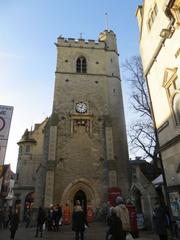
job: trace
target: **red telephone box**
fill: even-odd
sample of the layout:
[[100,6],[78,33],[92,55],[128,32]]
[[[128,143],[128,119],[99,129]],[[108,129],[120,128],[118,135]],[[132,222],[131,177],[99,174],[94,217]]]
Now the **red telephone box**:
[[135,206],[131,204],[127,204],[126,207],[128,208],[130,220],[131,232],[132,236],[134,237],[138,237],[139,233],[137,225],[137,218]]
[[92,208],[91,207],[87,207],[87,222],[89,223],[93,221],[94,217],[94,213]]
[[116,205],[116,198],[119,196],[121,196],[121,189],[117,187],[111,187],[113,188],[109,188],[108,191],[108,200],[111,206],[115,207]]
[[63,224],[66,224],[64,225],[69,224],[70,224],[71,220],[71,213],[70,208],[68,204],[66,204],[63,210]]

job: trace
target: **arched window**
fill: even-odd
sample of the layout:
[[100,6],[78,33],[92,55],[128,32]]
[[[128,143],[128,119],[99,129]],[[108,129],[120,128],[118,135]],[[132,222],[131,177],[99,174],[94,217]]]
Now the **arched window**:
[[154,6],[154,7],[149,10],[148,18],[147,22],[148,30],[151,30],[153,24],[158,13],[158,8],[156,2]]
[[87,71],[87,66],[86,59],[83,57],[79,57],[76,62],[76,72],[81,73],[86,73]]
[[164,73],[163,86],[166,90],[167,96],[169,101],[170,107],[172,111],[176,124],[176,125],[180,125],[180,78],[178,78],[177,72],[178,68],[176,67],[174,68],[166,68]]
[[175,117],[176,123],[177,124],[179,125],[180,123],[180,93],[179,93],[175,94],[175,95],[173,99],[173,104],[172,105]]

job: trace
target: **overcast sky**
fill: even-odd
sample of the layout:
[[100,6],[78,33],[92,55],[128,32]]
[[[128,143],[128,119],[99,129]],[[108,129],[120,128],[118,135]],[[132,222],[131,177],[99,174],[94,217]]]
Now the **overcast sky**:
[[[18,147],[17,143],[20,139],[26,128],[30,129],[36,123],[42,122],[46,116],[50,116],[52,109],[56,61],[56,48],[54,44],[58,36],[79,38],[81,33],[84,39],[92,39],[97,40],[99,33],[106,29],[105,13],[108,13],[108,26],[116,33],[120,59],[120,65],[127,59],[134,55],[139,54],[139,38],[137,22],[135,14],[138,5],[142,4],[142,0],[105,0],[101,1],[93,0],[73,0],[69,1],[65,0],[0,0],[0,87],[0,105],[5,105],[14,106],[14,110],[11,125],[5,163],[11,163],[11,169],[15,172],[18,154]],[[122,73],[122,79],[125,108],[128,109],[128,89]],[[126,121],[130,116],[126,110]]]

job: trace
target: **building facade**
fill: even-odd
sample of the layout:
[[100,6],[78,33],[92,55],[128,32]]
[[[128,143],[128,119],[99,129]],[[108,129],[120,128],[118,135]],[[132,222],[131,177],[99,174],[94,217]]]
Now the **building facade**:
[[0,208],[8,208],[6,207],[12,206],[13,200],[13,190],[15,179],[15,174],[11,171],[10,164],[6,164],[4,165],[0,165]]
[[[80,200],[86,210],[89,206],[95,211],[102,206],[103,203],[108,201],[110,194],[114,194],[113,191],[119,194],[126,196],[129,188],[128,179],[128,154],[121,85],[116,37],[113,31],[106,30],[100,34],[98,41],[80,39],[76,40],[71,38],[66,39],[59,36],[56,43],[57,51],[57,63],[55,75],[55,82],[53,108],[52,115],[34,131],[28,132],[28,136],[32,149],[31,157],[30,161],[24,157],[19,153],[18,168],[19,179],[16,185],[17,189],[24,183],[25,171],[21,179],[23,161],[34,166],[30,174],[28,169],[28,175],[30,178],[26,181],[33,187],[35,196],[34,204],[37,206],[42,204],[46,207],[54,203],[68,204],[72,208],[76,198]],[[20,148],[29,143],[22,139],[19,143]],[[40,135],[34,133],[38,130]],[[37,155],[42,156],[37,159]],[[33,180],[31,176],[35,176]]]
[[134,205],[136,207],[137,221],[139,229],[153,229],[153,213],[155,202],[157,202],[158,196],[157,189],[153,183],[153,180],[159,175],[159,171],[158,169],[154,167],[154,165],[138,157],[136,157],[136,159],[130,161],[130,186],[129,197],[131,201]]
[[[44,196],[44,190],[46,167],[46,152],[48,152],[44,149],[48,147],[44,145],[46,137],[46,127],[48,124],[49,119],[47,118],[40,124],[35,124],[34,130],[29,131],[26,129],[22,137],[18,143],[19,148],[18,159],[16,174],[16,178],[14,188],[14,195],[16,207],[19,208],[20,218],[23,219],[26,214],[26,210],[33,207],[36,203],[41,201],[38,198],[41,193],[41,200]],[[39,191],[35,198],[35,193],[37,186]],[[42,199],[41,202],[42,205]]]
[[175,218],[180,218],[180,40],[180,0],[144,0],[142,6],[139,6],[136,13],[138,21],[140,33],[140,49],[144,72],[148,87],[152,105],[152,109],[155,126],[157,131],[162,159],[171,205],[172,213]]

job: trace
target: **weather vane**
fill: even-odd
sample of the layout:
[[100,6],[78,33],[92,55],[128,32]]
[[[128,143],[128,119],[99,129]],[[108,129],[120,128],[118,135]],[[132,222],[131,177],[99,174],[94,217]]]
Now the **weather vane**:
[[80,32],[80,39],[82,39],[82,34],[84,33]]
[[108,13],[105,13],[105,18],[106,26],[106,30],[109,30],[108,21]]

